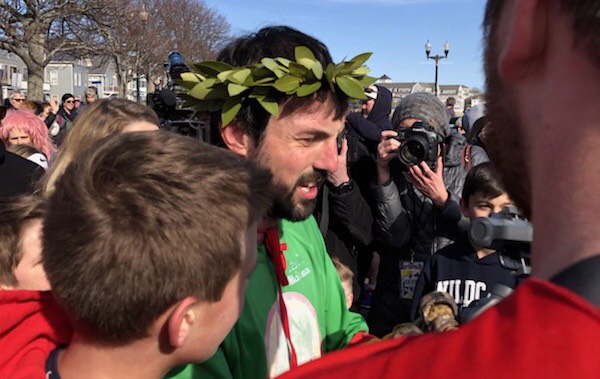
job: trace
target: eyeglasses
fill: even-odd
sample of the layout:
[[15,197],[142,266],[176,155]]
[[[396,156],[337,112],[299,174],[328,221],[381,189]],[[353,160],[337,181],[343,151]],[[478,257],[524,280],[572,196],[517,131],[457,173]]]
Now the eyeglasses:
[[74,102],[74,100],[67,100],[63,103],[69,104]]
[[82,101],[78,99],[73,101],[75,102],[78,103],[76,102],[80,102]]
[[27,99],[23,98],[14,98],[11,100],[18,102],[23,102]]

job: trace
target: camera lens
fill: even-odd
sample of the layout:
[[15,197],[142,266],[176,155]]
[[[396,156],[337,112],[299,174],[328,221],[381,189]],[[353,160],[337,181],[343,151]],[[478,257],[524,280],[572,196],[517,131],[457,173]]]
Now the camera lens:
[[403,143],[400,149],[400,158],[403,163],[408,164],[416,164],[424,160],[426,156],[427,152],[426,145],[425,147],[421,141],[414,140],[408,140]]

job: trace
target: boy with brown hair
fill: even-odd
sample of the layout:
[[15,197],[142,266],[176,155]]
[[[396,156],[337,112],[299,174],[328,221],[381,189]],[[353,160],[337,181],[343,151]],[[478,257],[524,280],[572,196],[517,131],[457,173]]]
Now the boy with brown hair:
[[48,290],[49,285],[41,264],[41,231],[45,205],[43,199],[29,194],[21,197],[0,198],[0,352],[0,378],[45,378],[44,363],[47,355],[58,345],[69,341],[71,331],[66,317]]
[[[473,302],[486,297],[498,284],[510,288],[514,288],[523,280],[510,269],[503,266],[495,250],[477,246],[465,231],[458,238],[456,242],[441,249],[426,262],[417,282],[411,313],[411,317],[414,322],[419,316],[422,308],[420,304],[423,297],[432,291],[441,291],[450,294],[461,312]],[[466,177],[460,203],[462,214],[471,221],[480,217],[489,217],[494,213],[499,213],[507,207],[515,207],[505,190],[499,175],[490,162],[485,162],[474,167],[470,170]]]
[[98,377],[160,378],[173,366],[192,361],[202,361],[209,358],[237,320],[243,305],[243,296],[247,280],[256,263],[256,223],[270,204],[268,172],[232,153],[167,132],[135,132],[106,137],[72,163],[57,183],[55,193],[50,197],[44,227],[43,264],[56,297],[73,321],[74,335],[70,345],[51,354],[46,365],[48,378],[55,378]]

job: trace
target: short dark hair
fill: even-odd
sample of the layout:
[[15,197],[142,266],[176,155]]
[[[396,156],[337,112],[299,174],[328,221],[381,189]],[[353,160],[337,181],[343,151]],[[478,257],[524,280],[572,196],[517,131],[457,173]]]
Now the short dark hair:
[[[320,41],[291,27],[285,26],[270,26],[259,30],[258,32],[237,38],[224,47],[218,55],[217,60],[223,61],[233,66],[249,66],[260,62],[262,58],[268,57],[272,58],[279,57],[295,60],[295,47],[304,46],[311,50],[324,69],[333,61],[326,46]],[[331,101],[336,120],[344,117],[348,107],[348,96],[336,88],[333,92],[328,85],[323,85],[320,90],[309,96],[303,97],[281,95],[278,99],[282,116],[307,107],[316,102],[322,103]],[[251,102],[243,106],[237,116],[246,132],[253,137],[255,141],[259,141],[271,115],[256,102]],[[211,118],[211,136],[214,144],[222,144],[219,131],[220,123],[220,114],[216,113]]]
[[21,260],[23,255],[21,244],[21,238],[23,230],[27,223],[36,219],[42,219],[44,214],[45,206],[44,200],[40,197],[32,195],[25,195],[21,196],[5,198],[0,198],[0,285],[15,287],[18,283],[14,274],[14,270]]
[[490,198],[494,198],[506,193],[499,174],[490,162],[484,162],[472,168],[467,175],[465,180],[462,194],[462,198],[466,204],[471,196],[476,193],[480,193],[485,196]]
[[[554,0],[558,2],[562,10],[571,16],[576,37],[578,41],[573,42],[585,46],[584,50],[591,54],[596,60],[600,60],[600,2],[597,0]],[[497,24],[505,4],[506,0],[488,0],[483,23],[484,35],[487,41],[497,28]]]
[[76,328],[97,341],[115,345],[124,344],[146,336],[150,325],[171,306],[187,296],[194,296],[201,301],[214,302],[220,299],[227,284],[240,269],[242,264],[240,240],[249,226],[270,207],[270,175],[267,171],[227,150],[214,147],[173,133],[157,131],[114,134],[99,141],[70,164],[56,184],[56,190],[48,200],[48,209],[43,228],[43,248],[42,261],[55,296],[75,321]]

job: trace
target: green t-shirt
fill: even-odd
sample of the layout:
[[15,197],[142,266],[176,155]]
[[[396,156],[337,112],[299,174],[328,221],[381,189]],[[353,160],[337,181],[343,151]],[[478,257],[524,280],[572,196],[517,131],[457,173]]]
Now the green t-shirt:
[[[286,269],[289,285],[282,288],[288,315],[292,342],[295,348],[299,365],[317,358],[324,353],[344,348],[357,332],[368,331],[367,325],[361,315],[348,311],[344,293],[339,277],[326,251],[323,239],[314,218],[310,218],[299,222],[280,221],[280,241],[288,245],[285,251]],[[279,304],[277,300],[277,283],[273,265],[263,245],[258,248],[258,264],[250,278],[245,297],[245,305],[239,320],[211,359],[205,363],[180,367],[171,372],[169,378],[185,379],[190,378],[260,378],[273,377],[289,370],[289,356],[285,337],[280,319]]]

